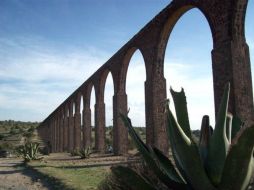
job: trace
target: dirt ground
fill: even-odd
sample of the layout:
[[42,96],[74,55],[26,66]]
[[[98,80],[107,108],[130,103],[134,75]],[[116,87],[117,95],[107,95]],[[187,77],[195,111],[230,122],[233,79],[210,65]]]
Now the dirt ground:
[[[22,163],[22,159],[16,158],[0,158],[0,190],[54,190],[54,187],[47,180],[42,178],[39,174],[32,170],[19,165]],[[111,166],[116,164],[123,163],[121,164],[132,162],[136,162],[136,158],[128,158],[120,156],[104,155],[105,156],[93,154],[91,158],[83,160],[78,157],[73,157],[66,153],[53,153],[49,156],[44,156],[42,161],[50,165],[57,165],[62,164],[74,166]]]
[[33,172],[28,170],[23,167],[17,166],[22,163],[22,160],[14,158],[0,158],[0,190],[45,190],[52,189],[49,185],[37,176]]

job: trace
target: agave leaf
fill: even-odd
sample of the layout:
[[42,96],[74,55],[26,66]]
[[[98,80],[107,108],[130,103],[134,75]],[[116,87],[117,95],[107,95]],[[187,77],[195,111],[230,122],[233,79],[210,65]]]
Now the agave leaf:
[[[176,138],[174,133],[173,132],[171,127],[168,127],[167,130],[168,139],[169,139],[171,146],[172,154],[176,165],[181,175],[187,183],[190,188],[193,189],[190,184],[191,184],[189,180],[188,176],[184,170],[183,165],[182,167],[181,159],[177,153],[176,149],[175,140]],[[169,111],[170,113],[169,104],[168,106],[169,102],[168,100],[166,106],[167,119],[168,125],[173,125],[169,122],[171,121],[170,118]]]
[[210,125],[209,118],[210,117],[206,115],[204,116],[203,116],[202,120],[200,136],[199,143],[199,151],[201,159],[203,163],[204,166],[207,158],[209,142],[212,135],[212,131]]
[[153,147],[152,149],[151,147],[151,152],[155,158],[158,162],[157,163],[162,170],[172,179],[177,182],[181,183],[185,183],[185,182],[179,175],[175,169],[173,164],[172,164],[171,160],[166,157],[160,150],[155,147]]
[[198,149],[195,143],[191,141],[191,139],[187,137],[177,122],[169,108],[168,104],[166,108],[167,110],[167,114],[168,122],[167,133],[170,140],[171,146],[176,159],[179,164],[180,168],[180,172],[184,171],[183,175],[192,188],[196,190],[213,190],[215,189],[211,183],[210,182],[202,165],[202,162],[200,158]]
[[180,92],[177,92],[170,88],[171,95],[172,95],[175,107],[176,114],[177,118],[177,120],[179,124],[182,128],[185,134],[190,138],[191,138],[191,133],[189,121],[188,114],[186,98],[183,88],[182,88]]
[[226,136],[226,122],[228,106],[229,93],[230,89],[230,84],[228,83],[224,91],[217,118],[214,131],[210,141],[209,144],[206,166],[207,172],[210,179],[215,186],[217,186],[220,182],[223,169],[227,154],[229,146],[229,144],[228,140]]
[[[149,190],[154,190],[158,188],[153,188],[155,187],[148,182],[148,181],[133,170],[127,167],[122,166],[119,166],[111,168],[112,172],[115,176],[127,189],[136,190],[144,189]],[[120,176],[122,177],[119,177]]]
[[233,115],[230,113],[227,114],[226,127],[226,134],[229,144],[231,144],[231,139],[232,127],[232,123]]
[[253,161],[254,141],[254,126],[246,128],[245,128],[243,132],[239,138],[236,144],[232,145],[227,157],[224,168],[221,183],[219,187],[220,190],[245,190],[247,187],[250,181],[251,176],[253,171],[253,167],[254,159]]
[[183,189],[185,189],[185,184],[182,184],[177,182],[170,178],[170,176],[166,175],[158,166],[152,155],[152,154],[148,148],[140,138],[135,131],[132,126],[131,121],[130,119],[122,114],[120,114],[120,116],[128,130],[131,137],[133,139],[136,146],[139,151],[142,155],[144,159],[148,165],[154,172],[161,181],[170,188],[182,190]]

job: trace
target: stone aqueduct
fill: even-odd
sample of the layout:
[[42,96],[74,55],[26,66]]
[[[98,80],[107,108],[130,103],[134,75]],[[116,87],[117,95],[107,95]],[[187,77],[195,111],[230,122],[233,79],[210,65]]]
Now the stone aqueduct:
[[[250,63],[249,49],[245,39],[245,33],[244,29],[245,21],[245,17],[248,0],[174,0],[156,16],[142,29],[120,49],[103,65],[46,118],[38,128],[38,132],[43,140],[52,146],[52,152],[70,151],[76,148],[86,147],[91,145],[91,120],[90,99],[92,87],[94,87],[96,100],[95,107],[95,149],[101,152],[105,152],[105,113],[104,94],[105,82],[110,71],[114,82],[113,109],[113,149],[115,155],[123,154],[127,153],[128,147],[128,136],[127,131],[122,122],[118,116],[118,112],[127,113],[127,95],[125,90],[127,70],[129,62],[132,56],[137,49],[141,52],[144,59],[146,70],[145,93],[146,137],[147,143],[155,146],[167,153],[168,148],[167,137],[165,131],[165,116],[163,110],[164,102],[166,98],[166,82],[163,71],[164,57],[165,51],[170,34],[174,26],[180,17],[189,10],[193,8],[198,8],[206,18],[209,24],[213,39],[212,62],[213,76],[215,111],[217,112],[220,100],[225,83],[230,81],[231,85],[231,92],[229,106],[230,112],[237,115],[244,120],[247,126],[253,123],[254,117],[253,96]],[[83,112],[83,127],[81,127],[81,119],[80,106],[81,98],[83,98],[84,105]],[[82,132],[83,138],[80,137]]]

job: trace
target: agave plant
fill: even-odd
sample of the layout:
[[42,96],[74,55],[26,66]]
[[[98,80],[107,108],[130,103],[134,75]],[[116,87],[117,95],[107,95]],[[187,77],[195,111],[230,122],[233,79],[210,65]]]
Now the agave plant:
[[[193,140],[189,122],[186,99],[183,88],[180,93],[170,90],[175,104],[176,119],[169,108],[168,102],[166,105],[167,123],[167,132],[170,143],[175,164],[159,150],[157,148],[146,145],[136,133],[132,126],[131,121],[126,115],[119,114],[123,121],[142,156],[147,164],[162,183],[163,183],[170,189],[216,190],[242,190],[246,189],[249,183],[253,169],[254,131],[254,126],[248,127],[242,127],[243,123],[236,117],[234,117],[228,113],[228,103],[230,88],[228,83],[225,88],[214,129],[209,125],[209,116],[204,116],[202,120],[200,140],[198,144]],[[132,177],[138,176],[137,180],[140,186],[141,181],[145,187],[151,189],[157,189],[157,187],[151,184],[147,178],[137,174]],[[129,168],[125,168],[125,175],[122,171],[122,179],[130,179],[126,176],[134,172]],[[124,170],[121,166],[118,170]],[[117,167],[114,172],[116,174]],[[136,181],[132,179],[132,183]]]
[[38,158],[38,153],[39,143],[33,142],[27,142],[26,144],[18,147],[17,150],[18,155],[19,155],[23,158],[25,162],[28,162],[32,160],[37,160]]
[[81,159],[85,159],[90,157],[91,153],[92,153],[91,150],[90,146],[86,147],[88,148],[84,148],[79,151],[79,156],[80,154]]

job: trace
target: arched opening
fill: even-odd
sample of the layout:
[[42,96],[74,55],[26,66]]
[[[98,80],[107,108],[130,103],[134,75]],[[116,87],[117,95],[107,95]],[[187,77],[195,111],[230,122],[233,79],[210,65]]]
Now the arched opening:
[[[145,96],[144,83],[146,79],[146,73],[144,60],[142,55],[140,51],[138,49],[132,56],[128,67],[126,81],[126,91],[128,99],[127,98],[127,103],[129,110],[128,116],[131,118],[133,126],[144,142],[146,141],[145,114]],[[128,137],[129,139],[129,152],[135,151],[135,146],[131,140],[130,141],[130,137]]]
[[[254,62],[254,29],[253,25],[254,7],[254,1],[248,1],[247,12],[246,11],[245,24],[245,33],[246,41],[249,46],[250,58],[251,63],[253,64]],[[254,78],[254,68],[253,66],[251,67],[252,71],[252,84],[253,86]],[[253,95],[254,93],[254,88],[253,90]]]
[[70,112],[68,107],[67,109],[67,117],[71,116],[70,115]]
[[80,133],[81,137],[81,142],[83,142],[83,133],[82,133],[84,125],[83,124],[83,117],[84,117],[83,113],[84,105],[83,99],[83,95],[81,95],[80,100],[80,110],[81,118],[80,116],[81,122],[80,120],[81,127],[81,131],[80,129],[81,135]]
[[73,106],[72,107],[73,111],[73,115],[72,116],[74,117],[76,111],[75,106],[76,108],[75,102],[73,102]]
[[200,129],[201,122],[203,115],[209,115],[211,124],[214,127],[215,120],[213,83],[211,53],[213,45],[212,34],[208,23],[204,15],[196,8],[194,8],[185,13],[177,22],[169,38],[166,49],[164,63],[164,73],[167,83],[167,96],[170,100],[170,106],[174,113],[174,107],[171,95],[169,91],[170,87],[179,92],[183,86],[185,93],[187,100],[188,110],[191,129],[194,130]]
[[90,99],[90,103],[91,115],[91,146],[93,150],[95,147],[95,106],[96,100],[95,95],[95,91],[94,87],[92,87]]
[[110,71],[107,76],[107,77],[104,90],[104,94],[105,110],[105,115],[106,129],[105,134],[106,132],[105,138],[106,136],[106,152],[112,153],[110,152],[114,151],[112,150],[113,144],[113,101],[114,89],[114,85],[112,75]]

